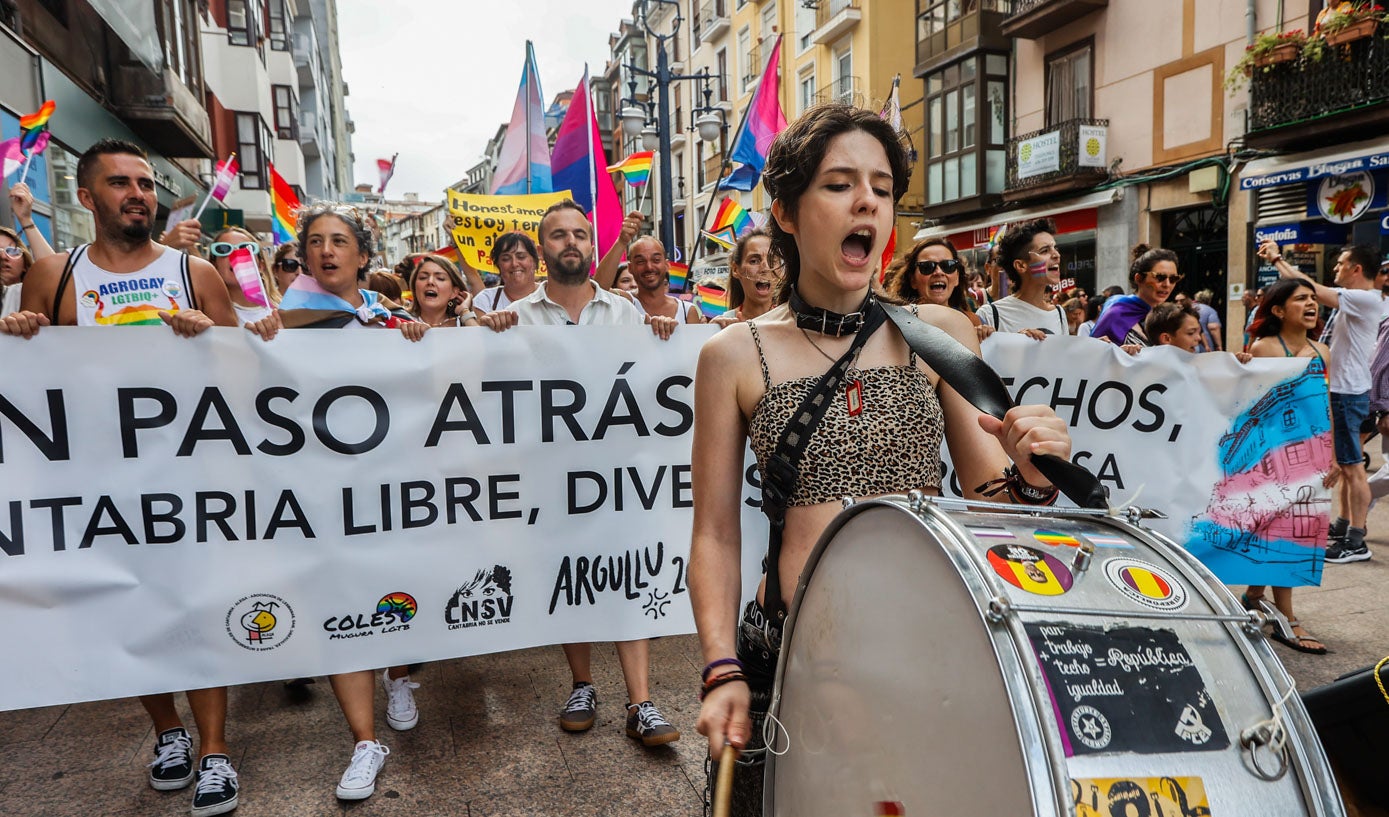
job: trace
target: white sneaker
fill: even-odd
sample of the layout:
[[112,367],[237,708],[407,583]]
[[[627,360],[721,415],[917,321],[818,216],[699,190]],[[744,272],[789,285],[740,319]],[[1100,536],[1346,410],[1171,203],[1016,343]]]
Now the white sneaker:
[[398,679],[389,678],[389,670],[384,670],[383,675],[383,684],[388,698],[386,714],[388,725],[396,731],[410,730],[418,723],[419,715],[418,709],[414,700],[412,690],[419,688],[419,684],[411,681],[408,675]]
[[353,756],[336,789],[336,795],[339,799],[352,800],[360,800],[371,796],[375,789],[375,780],[390,750],[385,746],[375,741],[363,741],[356,744]]

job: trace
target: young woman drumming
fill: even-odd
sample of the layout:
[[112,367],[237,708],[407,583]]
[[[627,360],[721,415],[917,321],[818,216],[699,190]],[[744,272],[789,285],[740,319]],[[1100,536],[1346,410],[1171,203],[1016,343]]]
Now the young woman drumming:
[[[752,321],[734,324],[705,343],[697,366],[693,478],[695,502],[690,575],[692,603],[707,668],[703,702],[697,725],[717,758],[726,742],[756,758],[761,747],[761,719],[770,698],[784,608],[765,610],[767,581],[739,619],[743,453],[749,439],[762,470],[796,407],[836,359],[849,351],[860,323],[853,314],[878,309],[871,286],[895,220],[895,203],[908,187],[910,164],[893,128],[873,113],[837,103],[811,109],[777,137],[770,149],[762,181],[772,199],[772,248],[786,263],[776,308]],[[1010,495],[1051,500],[1052,485],[1029,463],[1031,453],[1069,457],[1071,445],[1065,424],[1049,407],[1014,407],[1002,421],[982,414],[915,357],[896,328],[887,323],[870,335],[810,440],[799,468],[800,479],[788,502],[780,552],[774,560],[781,599],[792,599],[799,574],[816,540],[840,509],[841,496],[869,497],[918,489],[939,494],[941,439],[945,439],[960,470],[960,484],[972,487],[1010,475]],[[949,306],[917,306],[919,317],[941,328],[977,355],[980,345],[969,319]],[[738,766],[735,785],[735,814],[760,812],[761,767]],[[857,397],[858,412],[847,403]]]

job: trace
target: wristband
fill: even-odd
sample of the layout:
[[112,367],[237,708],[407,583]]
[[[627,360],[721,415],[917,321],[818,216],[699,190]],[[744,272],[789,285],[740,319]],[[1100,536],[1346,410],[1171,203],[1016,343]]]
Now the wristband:
[[708,694],[719,687],[730,683],[739,682],[748,683],[747,676],[740,672],[731,672],[716,677],[705,683],[701,689],[698,697],[701,702],[706,698]]
[[460,324],[468,321],[469,320],[478,320],[478,314],[472,310],[468,310],[456,316]]
[[21,224],[22,230],[36,229],[36,226],[34,223],[31,223],[26,225]]
[[715,669],[722,666],[735,666],[738,672],[744,672],[744,666],[741,661],[736,658],[722,658],[711,662],[702,670],[701,677],[702,682],[708,683],[711,672]]

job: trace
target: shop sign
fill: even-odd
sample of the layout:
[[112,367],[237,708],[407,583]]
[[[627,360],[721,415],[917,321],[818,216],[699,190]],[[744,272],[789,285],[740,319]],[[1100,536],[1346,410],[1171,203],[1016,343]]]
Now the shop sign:
[[1325,177],[1317,187],[1315,214],[1332,223],[1339,224],[1351,224],[1369,210],[1375,197],[1376,187],[1374,178],[1370,173],[1361,172],[1351,174]]
[[1060,132],[1054,131],[1034,138],[1021,141],[1018,146],[1018,179],[1024,179],[1059,171],[1060,167]]
[[1284,224],[1260,227],[1256,227],[1254,235],[1256,245],[1267,241],[1274,241],[1281,245],[1301,243],[1302,238],[1300,224]]
[[1373,154],[1369,154],[1331,162],[1317,162],[1268,174],[1240,178],[1240,190],[1254,190],[1312,180],[1330,176],[1337,176],[1369,171],[1389,169],[1389,151]]
[[1082,167],[1099,168],[1107,168],[1107,127],[1082,125],[1078,129],[1078,166]]

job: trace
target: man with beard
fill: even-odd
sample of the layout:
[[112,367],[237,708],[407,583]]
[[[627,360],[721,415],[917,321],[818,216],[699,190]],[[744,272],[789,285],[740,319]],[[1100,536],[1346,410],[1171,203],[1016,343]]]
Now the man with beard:
[[[667,340],[678,324],[674,318],[655,314],[644,320],[635,307],[623,297],[598,286],[590,277],[594,250],[591,226],[579,205],[567,198],[549,207],[539,223],[540,248],[548,271],[548,279],[533,293],[497,312],[482,316],[479,321],[499,332],[515,325],[639,325],[646,321],[657,336]],[[626,734],[651,748],[678,740],[680,735],[649,700],[649,642],[645,639],[615,643],[628,694]],[[564,731],[581,732],[590,729],[596,720],[596,698],[591,669],[591,644],[564,644],[564,652],[572,674],[573,687],[558,721]]]
[[[224,282],[210,263],[155,243],[151,238],[158,204],[151,167],[139,146],[113,139],[101,139],[80,157],[77,172],[79,202],[94,215],[95,241],[37,261],[27,276],[19,312],[0,320],[0,334],[32,337],[44,326],[118,326],[166,324],[179,336],[193,337],[213,325],[235,327],[237,322]],[[158,732],[149,774],[150,786],[163,791],[186,788],[197,777],[192,813],[197,817],[227,813],[237,807],[238,783],[225,744],[226,687],[187,691],[186,695],[199,733],[199,762],[194,766],[191,739],[177,712],[172,693],[140,697]]]
[[[675,319],[677,323],[703,323],[704,319],[698,307],[669,295],[669,260],[662,242],[653,236],[636,236],[646,218],[642,213],[633,211],[625,219],[615,245],[601,261],[595,274],[595,280],[602,288],[627,296],[643,317],[659,315]],[[625,293],[616,287],[618,260],[625,251],[629,269],[638,287],[634,293]]]

